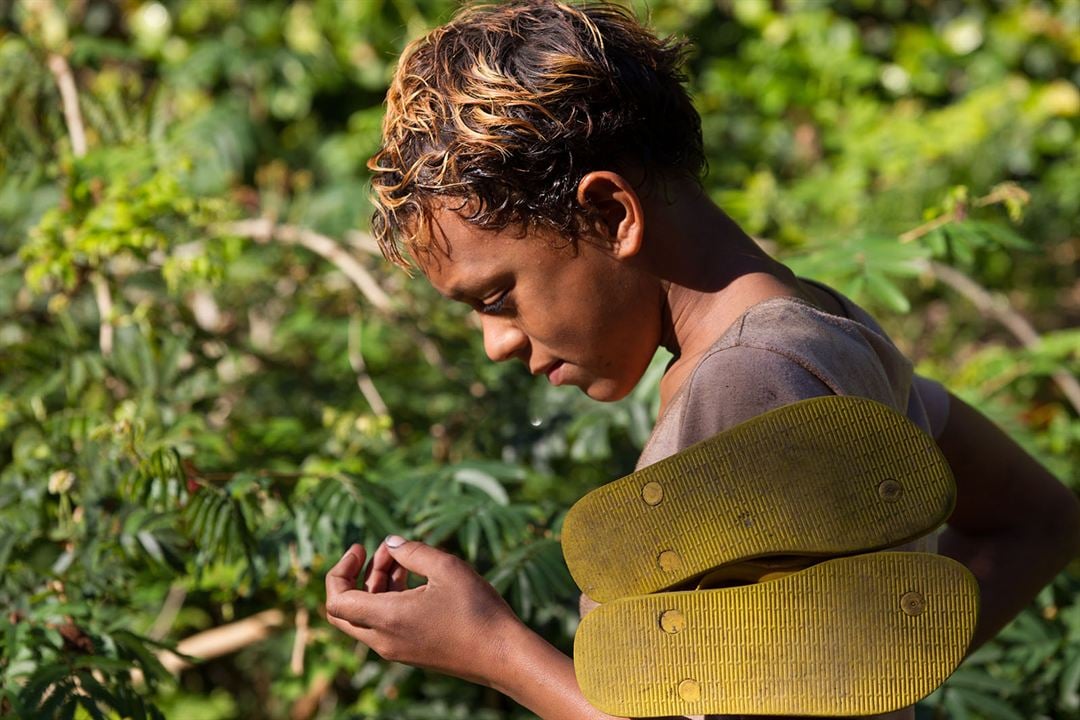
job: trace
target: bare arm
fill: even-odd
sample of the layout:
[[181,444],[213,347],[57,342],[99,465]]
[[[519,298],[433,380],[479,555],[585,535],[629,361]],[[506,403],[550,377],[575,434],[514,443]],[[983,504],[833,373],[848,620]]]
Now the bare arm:
[[987,641],[1034,599],[1039,590],[1051,581],[1080,550],[1080,503],[1075,494],[984,416],[955,396],[950,395],[950,416],[938,443],[956,476],[958,503],[940,540],[938,551],[966,565],[978,579],[981,595],[981,607],[972,650]]
[[[344,632],[367,645],[384,658],[449,674],[497,689],[541,717],[556,720],[619,720],[592,707],[580,692],[571,660],[520,621],[497,592],[464,561],[419,542],[404,542],[396,547],[383,543],[376,552],[361,590],[356,588],[365,562],[365,551],[355,544],[326,576],[328,620]],[[428,578],[426,584],[409,590],[405,583],[407,570]]]

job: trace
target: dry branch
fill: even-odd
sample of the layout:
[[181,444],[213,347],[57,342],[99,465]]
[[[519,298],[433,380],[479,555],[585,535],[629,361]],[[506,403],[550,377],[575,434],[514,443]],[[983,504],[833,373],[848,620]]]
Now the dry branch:
[[392,306],[390,298],[366,269],[349,253],[331,238],[311,230],[295,226],[277,224],[269,219],[251,219],[228,224],[222,228],[224,233],[250,238],[263,242],[272,239],[289,244],[298,244],[314,252],[333,264],[346,275],[373,306],[382,311],[389,312]]
[[[1003,298],[994,295],[971,278],[952,267],[933,261],[923,261],[917,264],[922,270],[967,299],[984,315],[998,321],[1026,348],[1035,349],[1041,344],[1041,337],[1034,327]],[[958,203],[954,209],[900,235],[900,242],[905,243],[918,239],[943,226],[966,219],[969,205],[975,207],[984,207],[995,204],[1025,204],[1030,201],[1030,193],[1014,183],[1003,183],[993,188],[991,192],[968,203],[964,202]],[[1059,370],[1051,373],[1051,378],[1059,388],[1076,411],[1080,415],[1080,384],[1074,376],[1064,370]]]
[[[237,651],[262,640],[269,636],[273,630],[283,625],[285,621],[285,614],[279,609],[270,609],[232,623],[198,633],[182,640],[177,645],[177,651],[182,654],[194,657],[200,660],[208,660]],[[168,671],[175,674],[191,666],[190,662],[169,651],[160,651],[159,659]]]
[[316,677],[308,691],[296,701],[290,711],[290,720],[309,720],[316,715],[325,696],[332,686],[334,677],[325,673]]
[[[1002,297],[996,296],[967,276],[952,267],[933,261],[920,262],[920,268],[929,273],[936,279],[970,301],[982,314],[995,320],[1001,324],[1026,348],[1035,349],[1041,344],[1041,337],[1034,327]],[[1078,414],[1080,414],[1080,384],[1074,376],[1063,370],[1052,372],[1051,378],[1063,393]]]
[[290,669],[293,674],[299,676],[303,675],[305,654],[310,635],[309,610],[304,605],[297,609],[295,617],[295,636],[290,659]]
[[77,157],[85,156],[87,149],[85,126],[82,118],[77,91],[72,72],[66,57],[59,54],[50,54],[47,61],[48,66],[56,81],[61,97],[62,106],[68,131],[72,144],[73,154]]
[[158,615],[147,634],[150,639],[160,640],[167,635],[185,601],[187,592],[183,585],[177,583],[170,586],[166,598]]
[[[76,158],[84,157],[87,152],[85,125],[82,117],[77,89],[71,69],[66,57],[57,53],[48,55],[47,64],[56,82],[60,95],[65,122],[72,145],[72,152]],[[113,305],[108,282],[101,273],[96,272],[90,275],[99,315],[99,345],[103,356],[110,356],[113,345],[113,329],[111,318]]]
[[109,285],[104,275],[98,272],[92,272],[90,277],[99,314],[99,345],[102,355],[108,357],[112,353],[114,331],[112,321],[113,304]]
[[351,367],[356,375],[358,388],[372,409],[378,416],[389,416],[389,409],[376,387],[370,375],[367,371],[361,348],[361,336],[358,323],[355,318],[350,318],[347,336],[348,356]]
[[[391,299],[366,269],[347,251],[331,238],[308,229],[290,225],[279,225],[268,219],[254,219],[232,223],[222,228],[223,232],[264,242],[272,238],[281,242],[300,245],[316,253],[336,266],[378,310],[389,313],[392,309]],[[350,326],[348,337],[349,362],[356,375],[358,388],[374,412],[379,415],[389,415],[389,410],[368,372],[361,352],[359,334]],[[356,233],[356,237],[363,237],[362,233]]]

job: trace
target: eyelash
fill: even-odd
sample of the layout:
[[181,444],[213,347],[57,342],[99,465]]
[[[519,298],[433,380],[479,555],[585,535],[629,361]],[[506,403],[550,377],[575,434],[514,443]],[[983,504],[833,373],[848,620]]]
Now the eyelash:
[[503,293],[494,301],[487,304],[483,304],[478,307],[478,312],[486,314],[497,314],[503,310],[510,293],[508,291]]

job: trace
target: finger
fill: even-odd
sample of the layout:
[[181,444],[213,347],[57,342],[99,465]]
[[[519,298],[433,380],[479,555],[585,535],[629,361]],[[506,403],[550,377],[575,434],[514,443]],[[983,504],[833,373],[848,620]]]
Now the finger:
[[347,621],[328,614],[327,617],[328,622],[342,632],[356,640],[370,647],[376,638],[376,634],[373,630],[355,625]]
[[430,580],[440,578],[453,570],[460,562],[457,558],[450,554],[416,541],[408,541],[396,535],[391,535],[383,542],[389,552],[398,565]]
[[398,565],[383,542],[377,548],[370,563],[364,585],[368,592],[377,593],[388,591],[391,573]]
[[388,586],[388,590],[396,592],[400,592],[408,589],[407,583],[409,571],[395,562],[393,569],[390,574],[390,578]]
[[364,629],[377,629],[391,623],[390,618],[394,617],[400,595],[392,597],[386,594],[376,594],[361,590],[349,590],[327,598],[326,609],[328,619],[341,621],[349,625]]
[[325,579],[327,600],[336,595],[356,588],[356,582],[360,571],[363,566],[366,554],[363,548],[357,544],[352,544],[343,556],[328,572]]

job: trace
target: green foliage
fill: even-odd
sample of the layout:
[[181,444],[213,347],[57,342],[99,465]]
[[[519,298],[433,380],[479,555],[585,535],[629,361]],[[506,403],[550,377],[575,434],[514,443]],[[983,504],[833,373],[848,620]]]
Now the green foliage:
[[[575,593],[557,545],[564,511],[582,493],[629,470],[655,419],[662,355],[629,399],[607,406],[533,380],[522,368],[490,365],[468,316],[372,256],[361,233],[369,215],[364,161],[377,148],[382,99],[394,58],[408,39],[452,13],[452,0],[170,1],[0,4],[0,607],[0,714],[18,717],[282,717],[311,706],[311,716],[434,719],[527,717],[519,707],[477,687],[360,654],[321,618],[322,575],[352,541],[372,548],[388,532],[433,542],[475,564],[528,622],[566,651],[576,624]],[[1080,132],[1080,11],[1076,3],[724,2],[635,1],[659,28],[693,38],[690,83],[703,118],[711,171],[704,188],[741,224],[800,272],[833,283],[873,309],[919,367],[986,411],[1075,489],[1080,489],[1080,422],[1053,375],[1080,375],[1080,296],[1077,289]],[[920,708],[921,717],[1080,717],[1080,568],[1073,567]],[[271,609],[283,610],[285,622],[265,640],[173,675],[157,653],[185,637]],[[328,235],[391,296],[389,309],[376,304],[338,268],[295,237],[269,237],[239,221],[266,218]],[[933,276],[934,262],[958,271],[1032,321],[1042,340],[1028,348]],[[88,148],[77,151],[50,57],[68,58]],[[291,663],[303,623],[310,622],[301,668]]]

